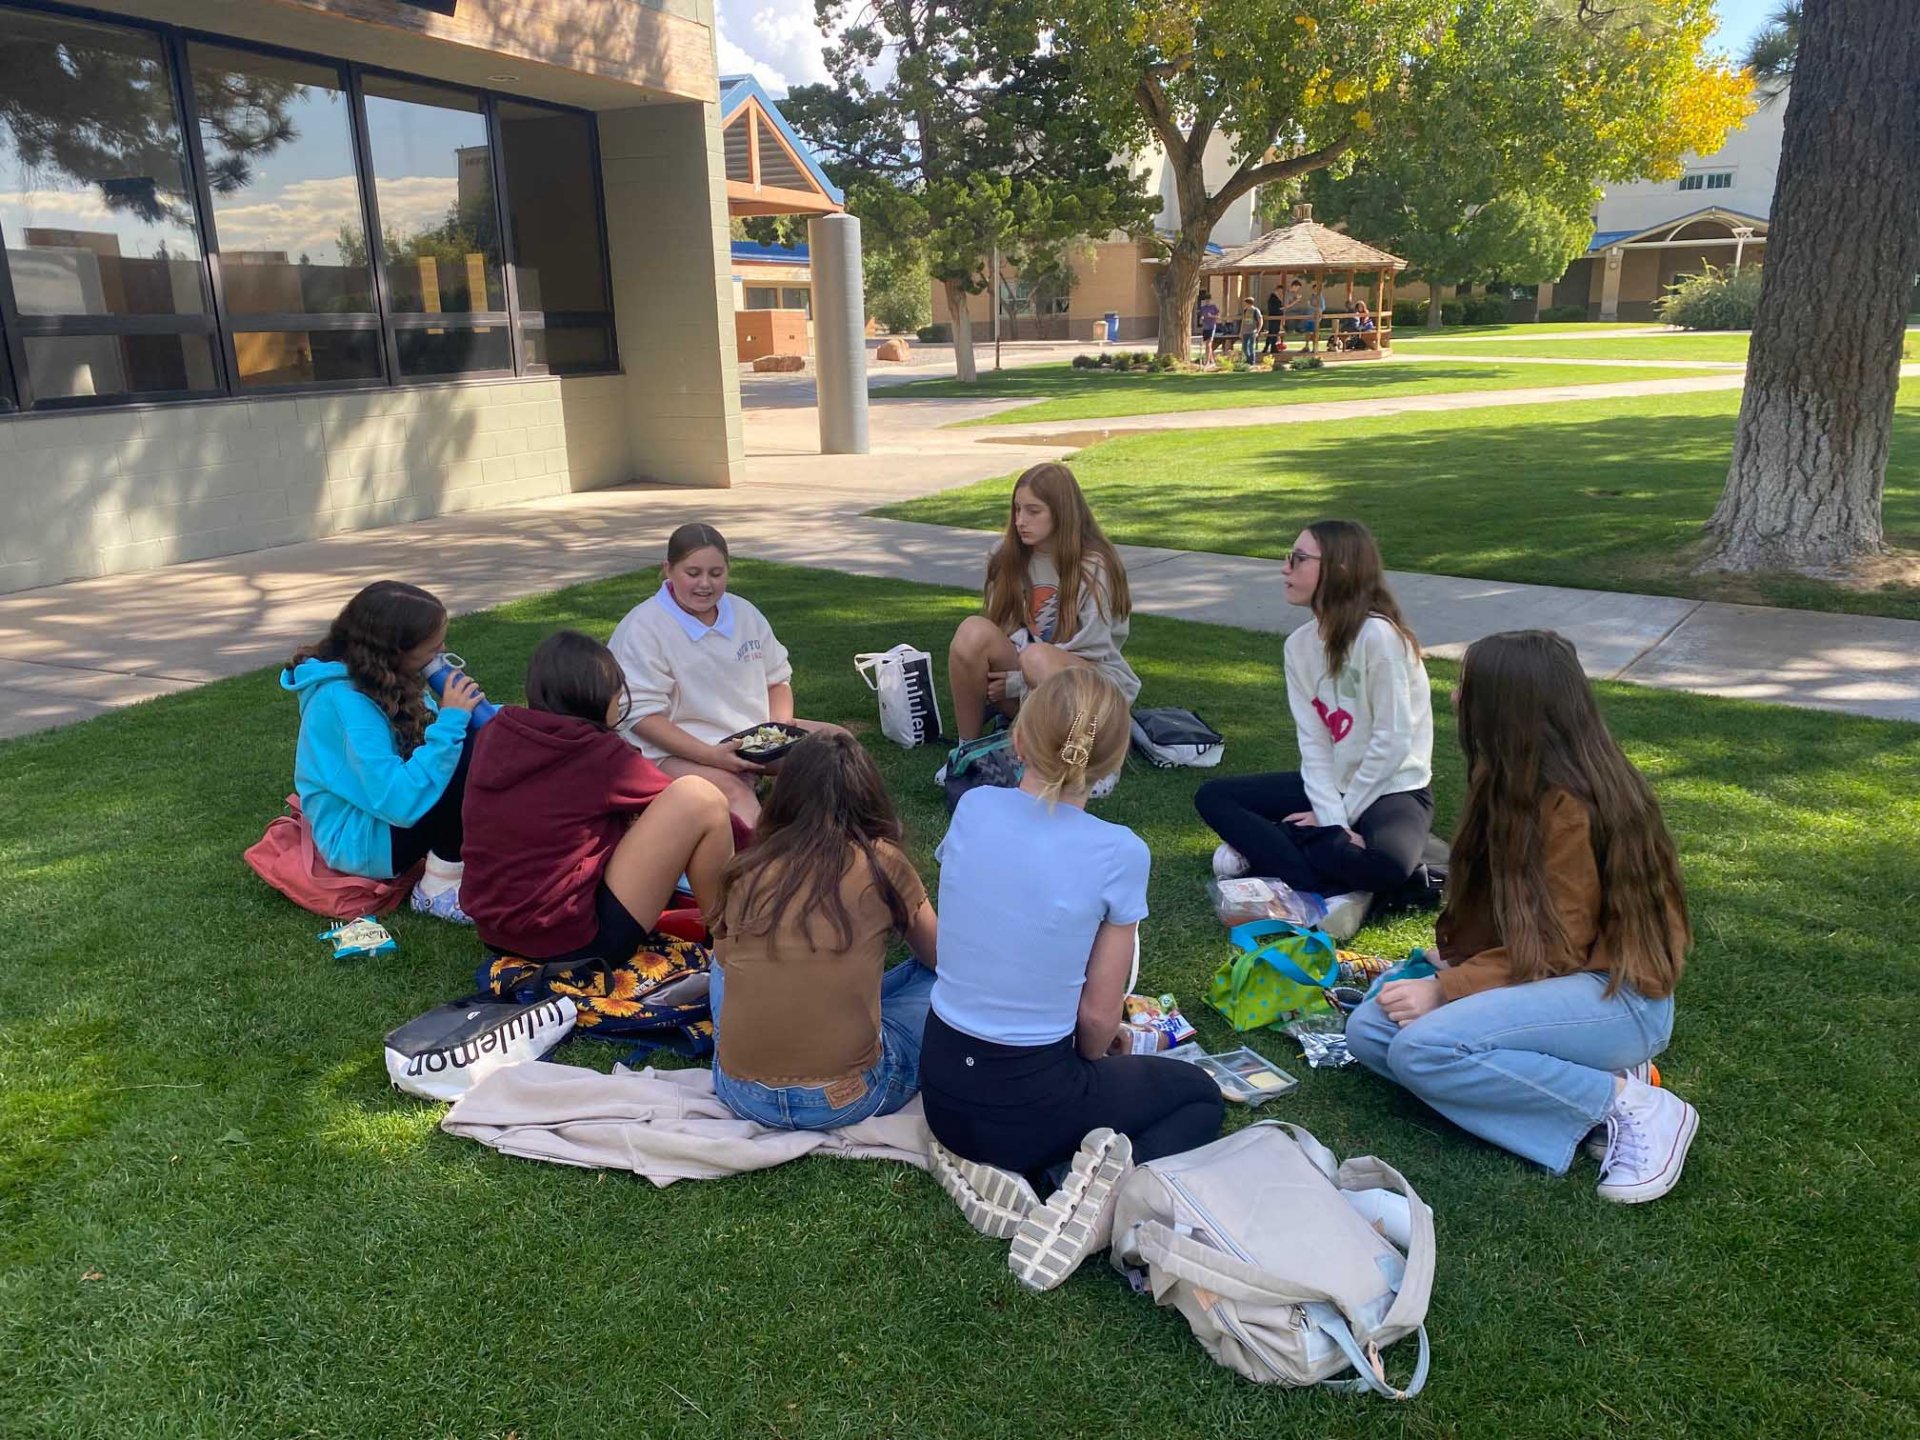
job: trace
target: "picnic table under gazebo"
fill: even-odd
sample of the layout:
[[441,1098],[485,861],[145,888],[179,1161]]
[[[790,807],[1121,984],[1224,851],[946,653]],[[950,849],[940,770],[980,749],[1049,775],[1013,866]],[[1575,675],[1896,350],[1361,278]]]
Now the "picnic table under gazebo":
[[[1287,309],[1284,325],[1298,328],[1303,318],[1317,321],[1317,339],[1330,342],[1328,351],[1340,359],[1379,358],[1390,348],[1394,277],[1408,262],[1312,220],[1309,206],[1295,207],[1295,222],[1207,259],[1202,268],[1203,284],[1214,290],[1223,317],[1238,317],[1248,301],[1260,306],[1271,281],[1285,300],[1291,280],[1299,278],[1315,303],[1303,310]],[[1375,330],[1342,329],[1344,321],[1358,322],[1355,299],[1370,299]],[[1361,347],[1348,350],[1343,342],[1359,338]],[[1285,345],[1286,329],[1281,329],[1280,344]]]

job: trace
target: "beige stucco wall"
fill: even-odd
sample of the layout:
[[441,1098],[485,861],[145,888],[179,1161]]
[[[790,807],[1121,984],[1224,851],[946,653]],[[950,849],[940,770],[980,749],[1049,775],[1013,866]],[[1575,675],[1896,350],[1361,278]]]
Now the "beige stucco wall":
[[603,112],[599,116],[610,264],[623,384],[621,388],[637,473],[659,482],[725,487],[739,480],[744,460],[734,329],[734,301],[722,146],[717,105],[682,102]]
[[344,395],[236,401],[87,414],[29,415],[0,422],[0,592],[232,553],[441,513],[511,504],[626,480],[631,472],[617,377],[581,377],[425,387]]

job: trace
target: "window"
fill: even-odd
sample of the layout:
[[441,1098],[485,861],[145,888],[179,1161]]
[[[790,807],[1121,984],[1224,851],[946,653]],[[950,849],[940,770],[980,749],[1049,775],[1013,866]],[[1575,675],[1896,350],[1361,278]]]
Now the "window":
[[400,374],[408,377],[513,370],[492,151],[480,97],[410,80],[370,76],[365,83],[365,103],[375,198],[381,226],[383,261]]
[[1720,171],[1692,171],[1682,176],[1677,187],[1681,191],[1692,191],[1729,189],[1733,187],[1734,172],[1727,170]]
[[497,106],[497,120],[506,173],[506,217],[513,250],[512,273],[529,373],[556,373],[609,368],[614,362],[613,329],[603,227],[600,219],[592,127],[585,116],[502,99]]
[[780,308],[778,287],[748,286],[744,290],[745,308],[749,310],[771,310]]
[[810,305],[811,293],[809,287],[781,287],[781,308],[804,311],[810,313]]
[[214,325],[184,148],[165,50],[154,34],[39,14],[0,10],[0,51],[7,53],[7,104],[0,107],[0,232],[10,284],[0,291],[0,315],[25,374],[17,376],[26,403],[207,393],[222,387],[214,349]]
[[234,372],[241,388],[379,381],[384,373],[362,195],[355,165],[349,99],[338,72],[329,67],[195,44],[187,48],[203,163],[207,177],[221,299],[232,334]]
[[0,411],[381,385],[476,375],[541,375],[607,370],[618,364],[594,119],[582,112],[184,32],[162,24],[86,19],[0,2]]

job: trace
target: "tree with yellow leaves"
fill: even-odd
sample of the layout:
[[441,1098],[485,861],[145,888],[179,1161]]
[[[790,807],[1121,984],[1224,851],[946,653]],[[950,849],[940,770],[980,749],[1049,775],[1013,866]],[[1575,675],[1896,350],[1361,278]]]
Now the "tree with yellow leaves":
[[[1556,187],[1676,173],[1682,152],[1715,150],[1748,109],[1749,80],[1706,51],[1714,24],[1708,0],[1390,0],[1061,0],[1054,44],[1120,144],[1138,151],[1157,143],[1167,154],[1177,214],[1160,295],[1160,352],[1182,355],[1210,235],[1234,201],[1249,191],[1378,154],[1448,161],[1423,143],[1423,117],[1456,103],[1462,73],[1501,73],[1502,80],[1465,120],[1477,150],[1530,169]],[[1234,169],[1210,181],[1203,156],[1216,133],[1230,138]]]

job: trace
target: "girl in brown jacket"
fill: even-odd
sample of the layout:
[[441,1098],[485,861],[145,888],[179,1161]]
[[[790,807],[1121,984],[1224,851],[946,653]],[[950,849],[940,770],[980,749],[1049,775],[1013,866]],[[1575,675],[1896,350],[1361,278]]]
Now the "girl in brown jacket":
[[1601,1197],[1628,1204],[1656,1199],[1676,1185],[1699,1120],[1694,1107],[1647,1083],[1648,1065],[1671,1037],[1674,991],[1691,937],[1674,847],[1651,789],[1608,733],[1572,643],[1549,631],[1491,635],[1469,647],[1455,701],[1469,781],[1464,811],[1452,848],[1447,903],[1438,923],[1431,978],[1388,980],[1348,1020],[1348,1045],[1363,1064],[1403,1085],[1461,1127],[1558,1173],[1566,1172],[1583,1137],[1604,1125]]

